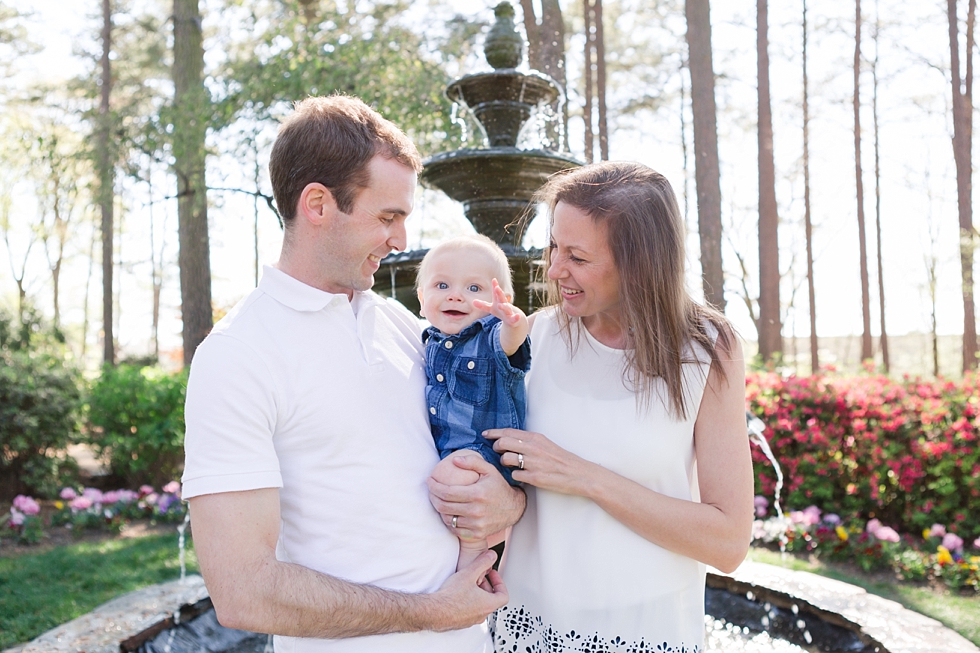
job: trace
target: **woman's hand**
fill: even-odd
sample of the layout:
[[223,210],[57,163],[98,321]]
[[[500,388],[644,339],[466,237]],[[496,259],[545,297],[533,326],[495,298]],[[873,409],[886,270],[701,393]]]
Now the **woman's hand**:
[[555,492],[588,497],[596,475],[604,471],[602,467],[577,456],[558,446],[542,434],[514,429],[491,429],[483,433],[484,437],[494,442],[493,447],[501,456],[501,463],[514,469],[512,475],[515,480]]

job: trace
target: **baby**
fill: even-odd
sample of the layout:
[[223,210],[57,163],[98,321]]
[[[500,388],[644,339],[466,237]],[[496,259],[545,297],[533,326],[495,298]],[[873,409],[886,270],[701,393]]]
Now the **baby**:
[[[427,378],[426,396],[432,432],[441,460],[432,473],[434,479],[446,485],[470,485],[479,479],[478,473],[454,466],[452,459],[459,456],[480,456],[495,466],[509,483],[517,485],[482,432],[491,428],[524,428],[526,408],[524,376],[530,366],[530,348],[527,316],[510,302],[514,296],[507,257],[496,243],[483,235],[467,235],[450,239],[430,249],[419,266],[416,285],[422,314],[432,326],[423,333]],[[487,549],[487,541],[461,538],[458,568],[463,568]]]

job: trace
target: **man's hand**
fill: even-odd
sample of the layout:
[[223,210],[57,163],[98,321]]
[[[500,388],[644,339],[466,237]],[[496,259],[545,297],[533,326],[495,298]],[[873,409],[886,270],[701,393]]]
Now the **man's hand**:
[[[515,524],[523,514],[526,503],[526,498],[523,491],[508,484],[494,466],[477,456],[453,457],[453,463],[458,467],[474,471],[480,475],[480,479],[472,485],[460,486],[445,485],[431,478],[427,480],[430,493],[430,502],[441,515],[446,526],[459,537],[469,539],[484,539]],[[451,529],[453,517],[456,517],[456,529]]]
[[460,629],[482,623],[488,615],[506,604],[509,598],[506,588],[499,574],[491,568],[496,559],[496,553],[491,550],[482,554],[471,563],[447,579],[440,589],[431,595],[432,609],[427,611],[434,624],[433,629],[439,632]]

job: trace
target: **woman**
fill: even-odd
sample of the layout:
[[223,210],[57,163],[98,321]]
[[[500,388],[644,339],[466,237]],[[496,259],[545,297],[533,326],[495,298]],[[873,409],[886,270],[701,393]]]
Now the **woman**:
[[640,164],[608,162],[584,167],[553,178],[540,192],[549,210],[552,240],[547,256],[551,308],[535,315],[531,333],[533,363],[528,378],[528,432],[506,429],[487,432],[515,479],[527,485],[527,509],[508,540],[503,568],[511,602],[496,614],[494,629],[496,651],[699,651],[703,649],[705,564],[730,572],[743,560],[749,544],[752,518],[752,474],[744,414],[744,371],[740,346],[724,316],[693,302],[684,286],[684,228],[671,187],[663,176]]

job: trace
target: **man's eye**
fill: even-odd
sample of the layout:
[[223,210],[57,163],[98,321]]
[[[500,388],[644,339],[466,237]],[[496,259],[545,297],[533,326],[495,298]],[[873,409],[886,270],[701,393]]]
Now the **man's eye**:
[[477,293],[481,291],[481,289],[479,285],[473,284],[469,286],[469,291],[475,293]]
[[448,285],[444,282],[439,282],[435,285],[438,289],[443,290],[448,289]]

